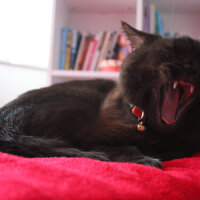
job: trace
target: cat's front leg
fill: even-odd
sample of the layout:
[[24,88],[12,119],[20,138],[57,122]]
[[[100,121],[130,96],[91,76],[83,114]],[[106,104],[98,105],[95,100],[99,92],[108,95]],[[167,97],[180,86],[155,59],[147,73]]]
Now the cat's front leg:
[[107,156],[111,161],[120,162],[129,162],[141,164],[154,167],[161,168],[162,168],[161,161],[158,159],[147,156],[146,156],[135,146],[127,146],[109,147],[102,146],[100,147],[96,147],[95,150],[101,152],[105,153]]
[[158,159],[147,156],[144,156],[142,157],[137,160],[136,159],[136,163],[145,165],[155,167],[162,169],[162,165],[160,160]]

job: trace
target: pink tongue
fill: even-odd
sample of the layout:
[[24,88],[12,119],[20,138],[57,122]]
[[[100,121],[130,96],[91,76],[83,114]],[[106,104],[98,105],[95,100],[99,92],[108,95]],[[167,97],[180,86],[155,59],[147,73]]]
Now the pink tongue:
[[179,97],[179,90],[177,87],[175,90],[169,85],[165,94],[165,96],[161,109],[161,117],[164,122],[169,125],[171,125],[176,122],[176,113],[178,105]]

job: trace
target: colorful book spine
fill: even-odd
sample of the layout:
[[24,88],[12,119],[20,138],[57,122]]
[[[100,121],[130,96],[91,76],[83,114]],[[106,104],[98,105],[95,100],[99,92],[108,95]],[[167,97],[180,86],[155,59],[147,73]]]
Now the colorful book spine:
[[83,66],[85,59],[88,47],[88,42],[92,37],[89,33],[85,38],[82,52],[81,53],[81,54],[78,66],[78,70],[83,70]]
[[81,60],[82,56],[85,46],[86,39],[87,33],[85,32],[83,33],[82,34],[82,35],[80,39],[80,43],[76,58],[74,70],[80,70],[80,65],[79,67]]
[[161,35],[164,35],[163,27],[161,13],[160,12],[156,12],[156,32]]
[[98,62],[96,68],[97,71],[99,71],[99,65],[102,60],[105,59],[105,53],[107,49],[107,45],[108,45],[111,32],[110,34],[110,32],[106,32],[106,33],[103,44],[100,54]]
[[99,56],[100,50],[99,46],[100,48],[102,41],[102,39],[104,32],[102,32],[98,33],[95,37],[95,40],[97,40],[97,45],[93,58],[90,69],[90,71],[94,71],[95,69],[98,58]]
[[105,40],[107,33],[108,32],[103,32],[102,37],[100,43],[100,44],[97,51],[98,51],[98,56],[96,60],[95,68],[93,69],[98,70],[99,62],[100,64],[100,59],[102,51],[102,50]]
[[91,51],[89,57],[89,58],[86,69],[87,71],[92,70],[91,68],[92,62],[94,58],[95,52],[97,48],[98,42],[96,39],[94,39],[92,45]]
[[72,33],[70,30],[68,33],[67,47],[66,50],[66,55],[65,66],[65,70],[69,70],[70,68],[70,64],[71,50],[72,37]]
[[112,42],[110,48],[107,55],[106,59],[113,59],[115,56],[115,50],[117,45],[118,37],[119,39],[119,34],[116,32],[113,33]]
[[70,69],[73,70],[74,68],[75,60],[78,44],[79,34],[77,30],[73,30],[72,32],[72,36],[71,49],[70,65]]
[[66,51],[68,36],[68,32],[69,34],[70,29],[66,28],[64,28],[61,30],[61,34],[60,47],[60,53],[59,64],[59,68],[60,70],[64,70],[65,66],[66,55]]
[[82,35],[79,31],[78,33],[78,40],[77,47],[75,55],[74,64],[74,68],[73,68],[75,71],[77,57],[80,49],[80,46],[82,38]]
[[92,38],[88,40],[88,42],[85,53],[83,66],[82,70],[85,70],[83,71],[87,70],[87,68],[89,60],[90,55],[92,50],[93,44],[93,38]]

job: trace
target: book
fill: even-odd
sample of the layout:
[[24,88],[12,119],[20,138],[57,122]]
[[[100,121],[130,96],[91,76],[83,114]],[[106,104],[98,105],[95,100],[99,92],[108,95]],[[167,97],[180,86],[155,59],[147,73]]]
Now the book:
[[78,50],[76,59],[75,64],[74,70],[80,70],[80,66],[78,65],[80,65],[81,57],[83,53],[86,41],[86,38],[88,34],[87,32],[84,32],[80,35],[82,35],[80,40],[80,44]]
[[106,32],[104,39],[103,37],[103,42],[100,52],[98,59],[98,61],[96,65],[96,69],[94,69],[98,71],[99,69],[99,65],[102,59],[103,61],[105,54],[105,53],[109,40],[111,32]]
[[119,35],[117,32],[113,32],[111,44],[109,50],[108,50],[106,59],[113,59],[114,58],[115,50],[117,43]]
[[69,70],[70,68],[70,64],[71,50],[72,37],[72,33],[70,30],[68,33],[67,47],[66,50],[66,55],[65,66],[65,70]]
[[87,52],[88,48],[88,44],[90,43],[88,43],[91,38],[92,38],[91,34],[88,34],[85,39],[83,50],[81,54],[80,60],[78,66],[78,70],[83,70],[83,66]]
[[149,5],[150,7],[150,18],[149,16],[150,23],[149,21],[150,25],[150,33],[155,33],[155,28],[156,30],[155,24],[155,20],[156,16],[155,18],[156,9],[155,4],[151,4]]
[[87,43],[87,44],[84,56],[84,60],[82,70],[85,70],[83,71],[87,70],[89,60],[91,52],[92,52],[93,45],[94,41],[93,38],[90,38]]
[[92,62],[90,67],[90,71],[94,71],[96,66],[97,61],[99,54],[100,53],[99,48],[101,44],[103,35],[103,32],[98,33],[95,37],[96,42],[97,40],[97,44],[93,57]]
[[94,38],[92,42],[92,45],[91,52],[89,52],[89,60],[88,61],[86,70],[88,71],[90,71],[88,70],[93,71],[93,69],[91,69],[92,62],[94,58],[95,53],[97,48],[98,42],[98,40]]
[[105,49],[103,54],[103,58],[101,59],[106,59],[107,56],[110,48],[111,48],[113,37],[115,32],[110,32],[108,36],[108,41],[107,41]]
[[150,26],[149,28],[150,14],[149,9],[150,9],[149,5],[144,5],[144,16],[143,29],[145,32],[149,32]]
[[97,67],[100,62],[100,54],[104,43],[107,32],[104,31],[102,34],[102,37],[100,39],[100,43],[97,49],[97,55],[96,62],[94,68],[94,70],[97,70]]
[[156,15],[156,33],[161,34],[159,35],[164,35],[163,26],[162,21],[161,12],[158,12],[157,10]]
[[72,35],[71,48],[70,63],[70,67],[69,67],[72,71],[74,68],[74,66],[76,57],[76,53],[78,48],[79,32],[76,30],[72,30]]
[[78,40],[77,47],[75,55],[74,64],[74,69],[75,67],[75,66],[78,54],[80,45],[82,39],[82,35],[79,31],[78,34]]
[[61,33],[60,47],[60,51],[59,64],[59,68],[60,70],[64,70],[65,66],[66,55],[66,51],[68,36],[68,32],[69,34],[70,29],[66,28],[62,28]]

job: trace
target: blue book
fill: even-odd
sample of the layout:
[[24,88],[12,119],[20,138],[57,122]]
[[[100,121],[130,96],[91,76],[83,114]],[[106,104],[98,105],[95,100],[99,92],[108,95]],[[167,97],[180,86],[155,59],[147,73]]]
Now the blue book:
[[65,68],[66,52],[67,43],[68,39],[68,34],[70,30],[69,28],[64,28],[61,30],[61,34],[60,47],[60,53],[59,64],[59,68],[60,70],[64,70]]
[[75,59],[76,57],[79,38],[79,32],[77,30],[73,30],[72,33],[72,38],[71,49],[70,64],[70,68],[71,70],[74,69]]
[[161,35],[164,35],[163,27],[161,13],[160,12],[156,12],[156,32]]

